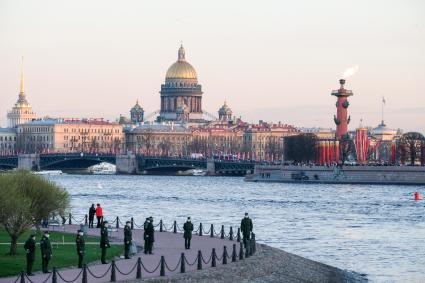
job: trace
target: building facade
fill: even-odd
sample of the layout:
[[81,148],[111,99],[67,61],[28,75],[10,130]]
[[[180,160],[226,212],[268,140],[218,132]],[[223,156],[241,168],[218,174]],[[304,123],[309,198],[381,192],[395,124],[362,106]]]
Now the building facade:
[[60,152],[64,153],[77,152],[110,153],[116,153],[121,151],[124,145],[124,137],[122,125],[105,121],[102,119],[50,119],[42,119],[34,120],[24,124],[18,125],[17,132],[17,150],[22,153],[41,153]]
[[0,155],[8,155],[16,153],[16,147],[17,141],[16,128],[0,128]]

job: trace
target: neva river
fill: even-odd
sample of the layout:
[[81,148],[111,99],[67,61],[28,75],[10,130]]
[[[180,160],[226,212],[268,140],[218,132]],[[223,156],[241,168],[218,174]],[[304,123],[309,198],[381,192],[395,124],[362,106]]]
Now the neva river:
[[417,202],[413,201],[413,193],[418,190],[425,195],[425,187],[403,186],[329,185],[266,183],[245,183],[242,178],[222,177],[125,176],[114,175],[63,175],[49,177],[54,181],[68,190],[71,196],[72,211],[77,219],[87,212],[91,203],[101,203],[106,218],[111,219],[118,215],[123,221],[133,216],[137,225],[141,225],[145,218],[152,215],[157,223],[162,218],[168,228],[175,219],[181,226],[187,216],[191,216],[194,223],[215,224],[218,230],[220,224],[238,226],[245,211],[249,212],[254,224],[254,230],[258,241],[305,257],[341,268],[367,274],[368,278],[375,282],[425,282],[425,201]]

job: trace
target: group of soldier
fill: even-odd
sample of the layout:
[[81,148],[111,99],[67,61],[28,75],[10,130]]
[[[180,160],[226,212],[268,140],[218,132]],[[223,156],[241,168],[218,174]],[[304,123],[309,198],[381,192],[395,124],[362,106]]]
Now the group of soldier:
[[[101,264],[107,264],[106,257],[107,250],[110,246],[108,228],[108,221],[103,220],[102,210],[99,203],[95,209],[93,204],[89,211],[89,227],[94,228],[93,223],[94,215],[97,215],[97,225],[100,229]],[[143,226],[144,230],[143,239],[144,237],[144,254],[152,254],[155,230],[153,224],[153,216],[146,218]],[[49,273],[48,266],[50,260],[52,256],[52,249],[49,237],[49,232],[45,231],[40,242],[40,246],[42,258],[42,273]],[[27,275],[33,275],[32,270],[33,264],[35,260],[35,248],[36,250],[35,234],[31,234],[30,238],[25,243],[24,248],[26,252],[27,262]],[[78,267],[82,269],[83,265],[85,252],[85,244],[84,233],[82,230],[78,230],[76,238],[76,249],[78,257]],[[133,244],[133,238],[131,226],[131,222],[127,220],[124,230],[124,255],[125,259],[130,259],[130,251]],[[242,233],[244,246],[246,247],[250,238],[253,227],[252,220],[248,217],[248,213],[245,213],[245,217],[242,219],[240,228]],[[184,233],[183,233],[185,249],[190,249],[192,236],[194,227],[189,216],[183,226]],[[98,214],[100,208],[100,214]]]

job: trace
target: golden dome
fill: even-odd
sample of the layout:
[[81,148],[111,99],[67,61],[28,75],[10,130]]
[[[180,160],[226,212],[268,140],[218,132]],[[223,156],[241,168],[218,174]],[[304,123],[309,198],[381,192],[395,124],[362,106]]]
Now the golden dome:
[[195,70],[192,65],[185,60],[185,51],[182,45],[179,49],[178,54],[178,59],[175,63],[171,65],[167,71],[166,75],[166,79],[197,79],[197,74]]

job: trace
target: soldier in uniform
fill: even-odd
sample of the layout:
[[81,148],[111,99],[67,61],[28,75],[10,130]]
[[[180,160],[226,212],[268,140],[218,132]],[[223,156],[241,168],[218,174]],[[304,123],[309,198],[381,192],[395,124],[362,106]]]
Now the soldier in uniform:
[[193,225],[191,222],[191,218],[189,217],[187,217],[187,221],[185,222],[183,226],[184,234],[183,236],[185,240],[185,249],[190,249],[190,245],[192,236],[193,229]]
[[130,254],[130,249],[132,242],[132,237],[131,222],[129,221],[127,221],[125,226],[124,229],[124,243],[125,257],[126,259],[130,259],[129,252]]
[[94,223],[93,225],[94,219],[94,217],[96,213],[96,209],[94,204],[93,203],[89,210],[89,228],[94,228]]
[[83,263],[84,259],[85,249],[85,244],[84,235],[82,230],[78,230],[78,233],[76,239],[76,246],[78,258],[78,268],[82,268]]
[[144,241],[144,253],[147,254],[148,243],[148,239],[146,231],[149,223],[149,218],[146,218],[144,224],[143,223],[144,235],[143,233]]
[[40,242],[40,246],[42,258],[42,269],[43,273],[50,273],[48,270],[48,265],[50,260],[52,256],[52,249],[51,244],[49,238],[49,232],[47,231],[45,231],[43,236]]
[[34,264],[35,258],[35,251],[36,247],[35,238],[35,234],[31,234],[31,235],[24,245],[24,248],[26,252],[27,268],[27,275],[30,276],[34,275],[32,272],[33,262]]
[[145,244],[146,242],[145,250],[145,254],[147,253],[152,254],[153,245],[154,241],[154,232],[153,221],[152,217],[150,217],[145,232]]
[[101,251],[101,260],[102,264],[107,264],[106,259],[106,252],[107,248],[110,248],[109,240],[108,235],[108,230],[107,225],[108,227],[108,221],[104,221],[102,222],[101,233],[100,245]]
[[245,213],[245,215],[241,222],[241,231],[243,235],[243,242],[245,247],[247,246],[247,242],[250,240],[250,236],[253,229],[253,227],[252,220],[249,218],[248,213]]

